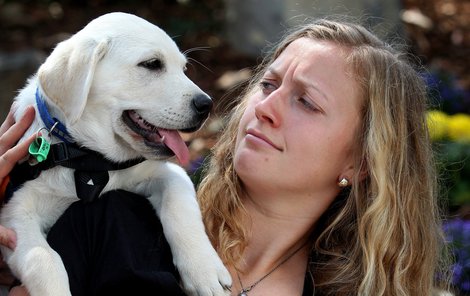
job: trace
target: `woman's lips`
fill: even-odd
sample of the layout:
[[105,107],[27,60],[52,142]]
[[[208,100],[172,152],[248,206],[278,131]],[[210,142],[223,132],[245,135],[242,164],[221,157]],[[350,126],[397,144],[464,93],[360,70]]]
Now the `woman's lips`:
[[276,150],[283,151],[282,149],[275,144],[266,136],[262,133],[254,129],[250,128],[246,130],[246,135],[247,137],[251,137],[255,138],[253,140],[261,141],[276,149]]

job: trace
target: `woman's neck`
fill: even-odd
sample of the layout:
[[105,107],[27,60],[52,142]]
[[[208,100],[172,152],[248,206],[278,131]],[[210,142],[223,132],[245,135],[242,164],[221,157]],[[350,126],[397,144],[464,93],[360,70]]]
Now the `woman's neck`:
[[309,235],[315,222],[311,219],[301,218],[295,215],[287,215],[272,208],[263,207],[247,197],[244,202],[249,218],[245,221],[249,234],[248,244],[243,254],[242,259],[237,265],[238,271],[234,268],[230,269],[233,281],[233,295],[237,295],[242,290],[255,285],[248,295],[278,295],[282,291],[281,295],[299,295],[303,287],[303,281],[306,271],[310,247],[308,243]]
[[[230,268],[236,292],[257,282],[267,274],[270,274],[258,284],[249,295],[263,295],[279,294],[274,288],[284,291],[297,291],[303,289],[303,282],[307,267],[308,258],[311,245],[307,243],[317,221],[334,199],[334,194],[330,193],[324,194],[311,195],[288,192],[281,193],[274,190],[265,190],[258,187],[253,190],[245,189],[246,194],[241,198],[248,215],[244,222],[248,233],[248,243],[240,261],[235,265],[239,272],[234,268]],[[298,295],[299,293],[289,294],[288,295]]]
[[317,219],[297,213],[291,208],[287,210],[277,207],[271,203],[268,207],[265,203],[261,203],[251,197],[246,197],[243,201],[249,217],[246,222],[246,226],[249,231],[249,238],[248,245],[243,255],[243,262],[239,262],[238,268],[243,272],[246,268],[253,270],[268,271],[292,252],[306,243]]

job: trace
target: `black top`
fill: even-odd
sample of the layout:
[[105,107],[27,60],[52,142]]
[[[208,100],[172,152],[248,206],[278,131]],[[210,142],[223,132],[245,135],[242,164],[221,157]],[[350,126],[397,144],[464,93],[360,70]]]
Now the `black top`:
[[[149,202],[145,197],[128,192],[119,190],[106,193],[96,201],[89,203],[80,201],[73,203],[59,219],[48,234],[48,242],[61,256],[69,276],[71,292],[73,296],[114,295],[112,296],[147,295],[169,295],[173,296],[184,295],[179,285],[179,276],[172,262],[172,255],[168,244],[163,235],[161,224]],[[312,283],[310,276],[306,276],[305,285],[303,295],[313,295]]]

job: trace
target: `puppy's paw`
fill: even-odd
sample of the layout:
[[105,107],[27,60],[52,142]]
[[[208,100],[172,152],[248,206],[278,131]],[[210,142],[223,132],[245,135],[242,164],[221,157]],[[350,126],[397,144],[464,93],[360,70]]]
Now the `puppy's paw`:
[[69,290],[68,277],[64,266],[58,254],[50,248],[40,247],[32,247],[26,254],[24,258],[24,264],[21,268],[21,279],[23,283],[27,288],[31,296],[71,296],[70,290]]
[[185,262],[175,262],[181,276],[183,284],[183,288],[188,295],[195,296],[229,296],[232,284],[232,280],[230,274],[223,264],[215,251],[211,247],[209,252],[206,249],[205,255],[200,254],[196,257],[192,257]]

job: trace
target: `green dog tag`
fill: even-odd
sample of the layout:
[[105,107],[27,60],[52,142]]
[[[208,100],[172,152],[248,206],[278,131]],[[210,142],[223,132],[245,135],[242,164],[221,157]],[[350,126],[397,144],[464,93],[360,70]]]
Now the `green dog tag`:
[[33,156],[38,162],[42,162],[46,159],[50,149],[50,144],[44,137],[40,136],[36,138],[36,140],[31,143],[29,147],[29,154]]

